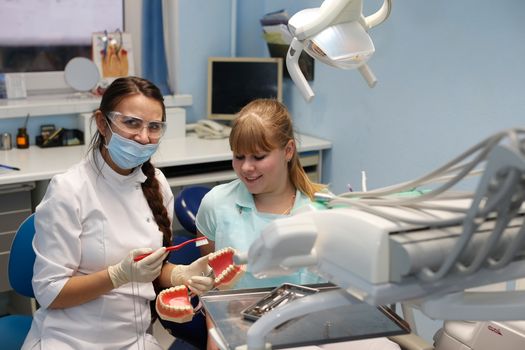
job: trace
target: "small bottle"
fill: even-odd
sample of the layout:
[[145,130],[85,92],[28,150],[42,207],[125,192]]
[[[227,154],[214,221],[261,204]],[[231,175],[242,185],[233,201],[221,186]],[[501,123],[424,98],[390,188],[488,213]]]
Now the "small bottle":
[[26,128],[19,128],[18,131],[16,138],[16,144],[17,148],[22,149],[28,148],[29,146],[29,136],[27,133],[27,132]]

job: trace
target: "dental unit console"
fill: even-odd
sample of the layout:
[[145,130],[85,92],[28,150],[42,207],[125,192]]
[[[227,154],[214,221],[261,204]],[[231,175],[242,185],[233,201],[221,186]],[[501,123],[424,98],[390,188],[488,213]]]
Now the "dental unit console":
[[[411,301],[431,318],[447,320],[505,321],[522,320],[525,313],[525,291],[480,292],[467,289],[504,281],[514,280],[525,276],[525,231],[523,202],[525,198],[525,129],[511,129],[495,134],[428,175],[413,181],[367,192],[351,192],[339,195],[320,195],[318,203],[288,218],[277,220],[267,226],[261,235],[251,246],[246,257],[248,270],[260,278],[287,274],[305,266],[340,287],[346,294],[372,305],[380,305]],[[248,330],[247,349],[264,349],[264,334],[285,320],[318,310],[348,303],[343,295],[335,293],[330,297],[324,296],[323,305],[309,304],[307,299],[321,298],[316,294],[294,301],[263,316]],[[475,192],[461,192],[455,187],[468,177],[481,175]],[[298,311],[296,304],[308,305],[308,311]],[[414,191],[418,188],[433,188],[429,190]]]

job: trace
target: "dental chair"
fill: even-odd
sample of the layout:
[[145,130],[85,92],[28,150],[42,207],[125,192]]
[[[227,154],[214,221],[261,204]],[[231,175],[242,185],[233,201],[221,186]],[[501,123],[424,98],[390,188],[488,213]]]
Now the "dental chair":
[[[35,232],[34,223],[34,214],[32,214],[21,224],[16,233],[11,247],[8,265],[8,274],[10,284],[14,291],[19,294],[29,298],[34,298],[33,288],[31,282],[33,274],[33,267],[35,259],[35,254],[32,247],[32,240]],[[0,348],[7,350],[11,350],[20,349],[31,326],[32,320],[32,316],[28,315],[7,315],[0,318]]]
[[206,193],[210,191],[210,188],[205,186],[191,186],[183,189],[177,196],[175,200],[175,214],[178,220],[187,233],[195,236],[197,231],[195,224],[196,215],[203,197]]
[[[175,215],[185,231],[183,234],[174,234],[173,241],[174,245],[179,244],[195,236],[197,231],[195,224],[195,218],[202,199],[211,188],[200,186],[191,186],[183,189],[177,196],[175,200]],[[206,320],[202,313],[198,312],[189,323],[178,323],[167,321],[161,319],[160,322],[167,331],[176,338],[190,344],[199,349],[206,349],[207,333]],[[181,249],[171,253],[168,259],[170,263],[179,264],[189,264],[200,257],[200,251],[194,244],[190,244]],[[193,307],[198,306],[198,298],[192,298]],[[177,340],[169,349],[178,349],[177,344]]]

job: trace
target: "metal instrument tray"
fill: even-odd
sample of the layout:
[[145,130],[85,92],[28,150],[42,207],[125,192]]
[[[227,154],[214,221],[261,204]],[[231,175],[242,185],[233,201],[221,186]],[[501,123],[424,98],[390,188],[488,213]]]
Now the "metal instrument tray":
[[[355,299],[355,302],[349,302],[348,306],[330,309],[317,312],[291,320],[280,325],[267,334],[266,342],[272,342],[272,349],[278,349],[364,339],[407,334],[410,330],[406,322],[388,308],[372,306]],[[243,317],[242,311],[247,310],[273,291],[273,287],[227,291],[213,291],[201,296],[201,300],[208,316],[214,324],[217,331],[229,350],[234,350],[238,347],[246,344],[247,332],[254,322]],[[339,288],[329,284],[306,285],[310,288],[317,289],[322,293]]]
[[240,312],[244,319],[255,321],[259,319],[261,316],[277,307],[281,306],[293,300],[319,292],[319,290],[312,288],[293,284],[285,283],[278,287],[277,287],[254,304]]

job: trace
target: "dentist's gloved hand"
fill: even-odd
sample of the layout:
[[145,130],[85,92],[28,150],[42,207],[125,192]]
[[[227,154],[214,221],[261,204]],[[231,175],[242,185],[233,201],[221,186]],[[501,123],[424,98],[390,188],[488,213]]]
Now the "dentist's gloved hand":
[[189,265],[176,265],[173,269],[171,275],[171,282],[173,286],[185,284],[190,290],[197,295],[200,295],[212,289],[214,285],[214,278],[210,277],[212,270],[208,263],[208,255],[207,255],[198,259]]
[[144,254],[149,253],[153,250],[150,248],[133,249],[120,263],[108,267],[109,276],[115,288],[117,288],[129,282],[150,282],[159,276],[165,259],[168,253],[165,247],[162,247],[136,263],[134,260],[135,257]]

